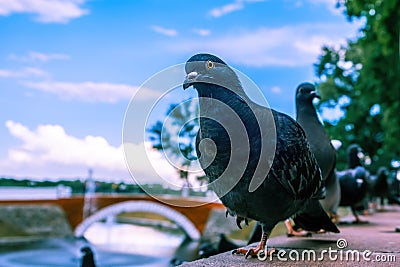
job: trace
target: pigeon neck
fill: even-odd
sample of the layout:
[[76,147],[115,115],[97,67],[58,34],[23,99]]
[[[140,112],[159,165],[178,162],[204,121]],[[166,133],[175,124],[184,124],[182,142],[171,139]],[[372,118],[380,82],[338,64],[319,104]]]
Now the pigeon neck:
[[353,169],[359,166],[362,166],[361,161],[357,156],[358,155],[350,155],[349,157],[348,164],[350,169]]
[[231,90],[224,87],[217,85],[203,84],[199,84],[195,87],[198,93],[199,98],[200,109],[216,104],[218,100],[219,101],[228,105],[234,102],[238,100],[244,101],[242,100],[250,101],[241,87],[234,88]]
[[302,117],[307,118],[308,122],[310,120],[315,120],[319,122],[318,116],[315,108],[312,103],[306,103],[300,102],[302,103],[296,102],[296,106],[297,116],[296,121],[302,120]]

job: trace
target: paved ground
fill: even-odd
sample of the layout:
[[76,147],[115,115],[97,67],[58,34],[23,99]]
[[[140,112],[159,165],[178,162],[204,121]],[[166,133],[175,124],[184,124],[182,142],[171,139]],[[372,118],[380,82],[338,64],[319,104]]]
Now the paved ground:
[[[182,265],[187,267],[210,266],[264,266],[268,265],[281,266],[371,266],[400,266],[400,233],[395,231],[396,227],[400,227],[400,207],[388,207],[385,211],[376,213],[370,216],[362,217],[370,222],[362,225],[344,224],[339,224],[340,234],[315,234],[309,238],[288,238],[285,236],[280,236],[274,237],[268,240],[268,246],[275,248],[281,253],[263,261],[256,258],[246,259],[242,256],[233,255],[229,252],[221,254]],[[341,220],[351,220],[353,217],[348,217]]]

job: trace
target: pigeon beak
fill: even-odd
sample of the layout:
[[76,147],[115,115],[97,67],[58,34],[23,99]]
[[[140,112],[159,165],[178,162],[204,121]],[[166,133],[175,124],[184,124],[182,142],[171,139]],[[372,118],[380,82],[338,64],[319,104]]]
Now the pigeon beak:
[[194,81],[195,82],[199,75],[197,72],[193,71],[188,74],[187,75],[185,79],[183,84],[183,88],[184,90],[193,85]]
[[321,99],[321,96],[315,91],[313,91],[309,93],[314,97],[312,98],[315,98]]

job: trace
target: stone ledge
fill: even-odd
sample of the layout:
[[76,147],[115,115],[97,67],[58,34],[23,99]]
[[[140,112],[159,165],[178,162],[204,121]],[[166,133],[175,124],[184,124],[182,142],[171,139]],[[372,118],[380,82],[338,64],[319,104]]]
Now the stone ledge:
[[48,237],[68,237],[72,236],[72,231],[67,219],[64,211],[56,205],[39,205],[33,204],[31,205],[4,205],[0,206],[0,224],[5,228],[10,229],[10,231],[6,233],[2,233],[1,241],[0,243],[16,240],[16,242],[21,242],[21,239],[28,239],[26,240]]
[[[187,263],[180,266],[189,267],[212,266],[236,266],[241,267],[274,265],[275,266],[378,266],[398,266],[400,259],[400,234],[394,230],[400,226],[400,207],[391,207],[386,212],[376,213],[371,216],[365,217],[369,222],[368,224],[360,225],[347,224],[339,226],[341,233],[337,234],[328,233],[324,234],[314,234],[309,238],[303,238],[280,236],[274,237],[268,240],[268,247],[285,251],[285,255],[280,256],[287,261],[282,261],[276,255],[270,260],[269,256],[265,261],[261,261],[256,258],[246,259],[242,256],[238,255],[233,255],[229,252]],[[314,250],[316,254],[316,260],[308,260],[306,253],[303,261],[301,252],[306,251]],[[338,247],[338,239],[344,239],[347,245],[343,248]],[[351,258],[351,252],[355,250],[359,253],[360,258]],[[338,251],[332,253],[330,257],[327,251],[322,255],[323,250],[329,251],[329,249]],[[367,254],[366,261],[362,256],[365,251],[370,251],[372,254]],[[296,258],[297,253],[299,256],[299,260],[291,260],[288,253],[292,253],[292,258]],[[378,257],[387,259],[386,262],[378,262]],[[250,245],[255,247],[257,243]],[[322,261],[317,259],[322,257]],[[342,253],[342,259],[339,258]]]

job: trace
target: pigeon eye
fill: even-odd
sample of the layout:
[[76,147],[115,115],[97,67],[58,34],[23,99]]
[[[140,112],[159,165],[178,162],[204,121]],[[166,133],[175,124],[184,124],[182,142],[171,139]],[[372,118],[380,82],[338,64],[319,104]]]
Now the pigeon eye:
[[209,69],[210,69],[214,68],[214,64],[215,65],[213,61],[208,60],[206,63],[206,67]]
[[303,87],[302,87],[299,89],[299,93],[303,94],[304,92],[305,91]]

